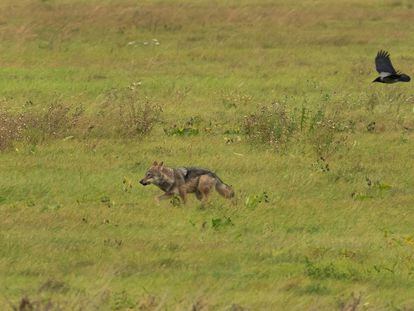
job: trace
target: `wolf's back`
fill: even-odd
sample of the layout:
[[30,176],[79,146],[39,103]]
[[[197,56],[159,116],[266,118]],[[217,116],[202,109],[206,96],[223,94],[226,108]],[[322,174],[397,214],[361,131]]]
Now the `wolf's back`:
[[215,178],[217,178],[217,176],[211,171],[207,169],[196,167],[180,167],[182,168],[177,169],[181,171],[186,181],[195,178],[199,177],[203,175],[209,175]]
[[216,184],[215,187],[217,192],[221,195],[227,198],[231,198],[234,197],[234,192],[231,186],[228,185],[222,181],[218,175],[211,171],[207,169],[196,167],[181,167],[183,168],[179,168],[179,169],[182,173],[186,182],[194,178],[197,178],[204,175],[208,175],[216,180]]

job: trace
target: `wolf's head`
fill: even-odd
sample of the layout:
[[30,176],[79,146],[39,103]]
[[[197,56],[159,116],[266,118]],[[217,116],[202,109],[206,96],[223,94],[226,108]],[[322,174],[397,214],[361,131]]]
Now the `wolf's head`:
[[150,184],[154,184],[156,185],[160,183],[158,182],[161,182],[163,178],[162,167],[163,169],[163,162],[157,163],[157,161],[155,161],[145,174],[144,178],[139,181],[139,183],[145,186]]

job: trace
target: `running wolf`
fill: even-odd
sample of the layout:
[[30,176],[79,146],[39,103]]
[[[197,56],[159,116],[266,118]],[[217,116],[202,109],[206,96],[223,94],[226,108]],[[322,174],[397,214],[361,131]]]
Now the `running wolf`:
[[213,187],[216,189],[219,194],[226,198],[230,198],[234,197],[234,192],[232,188],[226,184],[213,172],[206,169],[194,167],[188,167],[172,168],[164,166],[163,162],[157,163],[156,160],[146,173],[143,179],[138,182],[145,186],[151,184],[158,186],[161,190],[165,192],[163,195],[156,197],[157,201],[170,198],[176,194],[179,195],[183,202],[186,203],[186,197],[187,193],[194,193],[199,201],[206,201]]

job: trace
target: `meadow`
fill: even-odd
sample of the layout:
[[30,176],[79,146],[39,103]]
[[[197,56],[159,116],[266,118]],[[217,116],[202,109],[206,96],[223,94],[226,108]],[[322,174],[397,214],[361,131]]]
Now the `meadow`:
[[[414,103],[413,82],[388,85],[370,82],[376,77],[374,58],[379,49],[389,50],[395,68],[414,76],[414,6],[410,0],[304,0],[296,1],[268,0],[242,1],[126,0],[1,0],[0,11],[0,310],[27,310],[414,310]],[[153,197],[162,193],[154,186],[142,187],[138,182],[155,159],[169,166],[200,166],[212,169],[237,192],[232,202],[215,195],[203,206],[192,196],[184,207],[175,200],[156,204]]]

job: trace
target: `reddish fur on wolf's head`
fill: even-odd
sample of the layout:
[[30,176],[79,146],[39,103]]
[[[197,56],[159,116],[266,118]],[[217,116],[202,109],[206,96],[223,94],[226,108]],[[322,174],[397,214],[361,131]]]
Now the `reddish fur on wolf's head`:
[[154,161],[152,165],[145,175],[139,182],[141,184],[145,186],[150,184],[157,180],[159,173],[162,170],[163,166],[163,162],[158,163],[157,161]]

